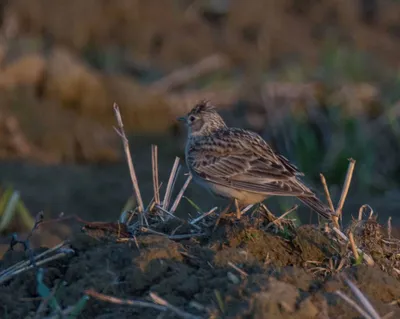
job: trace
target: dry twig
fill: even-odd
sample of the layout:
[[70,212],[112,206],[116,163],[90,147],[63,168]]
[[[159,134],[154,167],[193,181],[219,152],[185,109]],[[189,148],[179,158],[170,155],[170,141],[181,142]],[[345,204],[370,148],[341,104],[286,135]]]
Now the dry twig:
[[199,319],[200,317],[195,316],[184,311],[174,306],[169,303],[164,299],[158,296],[157,294],[153,293],[150,292],[150,296],[154,302],[165,307],[176,314],[178,316],[185,319]]
[[373,209],[367,204],[365,204],[361,206],[359,210],[358,219],[360,221],[362,220],[362,216],[364,212],[365,209],[369,207],[370,213],[369,219],[373,214]]
[[152,145],[151,147],[152,155],[152,167],[153,179],[154,197],[154,201],[156,205],[159,205],[160,203],[160,196],[159,192],[160,188],[159,189],[158,170],[158,148],[156,145]]
[[123,305],[135,306],[145,308],[150,308],[155,309],[161,311],[166,311],[168,308],[164,306],[144,301],[129,299],[123,299],[99,293],[94,290],[90,289],[85,291],[85,294],[93,298],[103,301],[116,304]]
[[209,215],[215,212],[218,208],[219,207],[215,207],[213,208],[209,211],[196,218],[191,221],[190,222],[191,225],[195,225],[195,224]]
[[350,158],[349,160],[349,164],[345,180],[340,199],[337,206],[336,211],[337,215],[341,218],[343,206],[347,196],[351,181],[356,161],[354,159]]
[[174,235],[170,235],[160,232],[145,227],[141,227],[141,231],[145,233],[149,233],[166,237],[170,239],[176,240],[183,239],[191,238],[196,237],[200,237],[206,235],[206,233],[200,233],[186,234]]
[[229,260],[228,265],[231,267],[241,274],[244,277],[248,277],[248,274],[244,271],[231,262]]
[[166,190],[164,197],[163,203],[162,205],[163,209],[167,210],[169,205],[170,199],[171,198],[173,185],[176,177],[179,164],[179,159],[180,158],[176,157],[170,174]]
[[[367,263],[369,266],[373,266],[375,263],[371,256],[364,252],[359,248],[356,248],[358,253],[361,254],[363,254],[363,258]],[[341,231],[337,228],[336,227],[332,227],[332,229],[338,236],[344,240],[344,241],[349,242],[349,240],[347,236]]]
[[0,284],[7,281],[12,278],[19,274],[32,269],[41,265],[45,264],[49,262],[63,258],[69,255],[74,252],[72,249],[70,249],[63,252],[62,252],[50,257],[39,261],[35,261],[35,264],[30,264],[14,270],[15,271],[5,273],[4,275],[0,277]]
[[352,282],[343,274],[342,273],[342,277],[353,293],[364,307],[364,308],[369,314],[372,319],[380,319],[380,316],[376,311],[368,300],[364,295],[353,282]]
[[359,255],[357,249],[357,247],[355,243],[353,234],[351,231],[349,234],[349,240],[351,247],[352,251],[356,261],[360,260],[359,259]]
[[[129,146],[129,142],[126,136],[122,119],[119,107],[115,102],[113,107],[116,119],[118,124],[118,128],[114,128],[118,135],[121,137],[124,148],[125,153],[127,162],[129,169],[132,182],[134,190],[134,194],[139,206],[139,212],[142,213],[144,212],[144,206],[141,195],[132,159]],[[140,214],[141,216],[141,224],[143,224],[142,215],[144,214]]]
[[170,210],[171,213],[174,214],[182,198],[185,191],[192,179],[192,175],[189,175],[186,180],[183,186],[177,196]]
[[328,202],[329,207],[333,212],[335,211],[332,200],[330,195],[329,188],[328,188],[326,180],[323,174],[321,172],[320,177],[321,181],[323,185],[325,195]]
[[267,229],[271,226],[275,224],[276,226],[278,222],[279,223],[280,220],[284,219],[284,217],[296,210],[298,207],[298,205],[294,205],[293,207],[283,214],[271,222],[266,226],[266,230]]
[[[14,265],[0,272],[0,278],[4,276],[6,273],[10,273],[16,270],[16,269],[20,269],[29,265],[31,262],[30,260],[26,260],[17,263]],[[45,256],[61,248],[69,242],[64,241],[57,245],[41,253],[34,257],[35,259],[35,261],[39,261],[41,259]]]
[[338,289],[335,293],[357,311],[366,319],[373,319],[370,315],[361,308],[356,302],[339,290]]

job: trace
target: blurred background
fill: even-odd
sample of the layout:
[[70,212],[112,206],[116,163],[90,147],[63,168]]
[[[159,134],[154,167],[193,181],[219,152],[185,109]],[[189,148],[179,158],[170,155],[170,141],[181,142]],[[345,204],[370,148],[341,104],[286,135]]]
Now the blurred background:
[[[152,198],[151,159],[151,144],[158,144],[160,177],[166,184],[175,156],[181,157],[183,165],[177,187],[182,184],[186,170],[183,154],[186,132],[175,120],[201,99],[208,99],[216,105],[229,125],[255,130],[306,173],[306,181],[323,197],[319,173],[325,174],[335,204],[338,200],[350,157],[357,161],[351,189],[344,209],[346,217],[357,216],[360,205],[369,204],[384,222],[392,215],[394,224],[399,223],[400,173],[400,2],[395,0],[324,1],[310,0],[68,0],[1,0],[0,6],[0,211],[3,215],[0,230],[4,235],[20,229],[24,223],[4,221],[6,207],[14,195],[19,195],[14,213],[7,212],[10,220],[44,211],[46,217],[76,215],[88,220],[115,221],[133,192],[119,137],[113,129],[115,122],[112,106],[114,101],[119,104],[127,131],[141,189],[146,203]],[[221,203],[192,183],[185,195],[205,210]],[[270,201],[277,216],[294,203],[287,199]],[[185,199],[179,209],[180,215],[195,211]],[[307,209],[301,207],[301,219],[308,221],[311,215]]]

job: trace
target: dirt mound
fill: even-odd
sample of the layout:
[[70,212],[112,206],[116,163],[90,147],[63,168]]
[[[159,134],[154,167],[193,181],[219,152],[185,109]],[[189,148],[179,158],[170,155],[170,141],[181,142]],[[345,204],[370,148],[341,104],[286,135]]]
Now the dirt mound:
[[[84,232],[74,232],[69,245],[74,254],[68,258],[63,258],[46,264],[43,283],[50,287],[60,286],[55,295],[62,309],[75,304],[89,288],[103,294],[123,299],[146,300],[151,301],[149,294],[154,293],[181,310],[201,318],[354,318],[360,315],[335,293],[339,290],[350,296],[351,294],[338,273],[346,274],[362,291],[381,315],[393,312],[394,318],[400,315],[397,301],[400,297],[400,281],[381,269],[379,262],[373,267],[352,264],[329,270],[326,261],[334,259],[337,245],[317,227],[312,225],[302,226],[288,236],[283,236],[272,229],[266,231],[262,224],[252,224],[245,218],[240,221],[222,220],[217,231],[206,236],[175,241],[163,235],[143,234],[128,241],[121,242],[109,234],[112,228],[108,227],[109,232],[88,229]],[[8,318],[34,318],[38,308],[42,301],[37,290],[37,273],[31,270],[20,274],[5,282],[0,287],[1,304],[0,311]],[[104,302],[91,298],[83,310],[82,317],[97,318],[152,318],[161,312],[152,308],[132,307],[119,304]],[[7,251],[0,264],[0,271],[26,258],[26,253],[19,251]],[[176,221],[159,226],[165,231],[176,228]],[[177,314],[167,311],[165,318],[175,318]],[[116,231],[123,235],[126,230],[116,227]],[[44,252],[43,247],[34,253]]]

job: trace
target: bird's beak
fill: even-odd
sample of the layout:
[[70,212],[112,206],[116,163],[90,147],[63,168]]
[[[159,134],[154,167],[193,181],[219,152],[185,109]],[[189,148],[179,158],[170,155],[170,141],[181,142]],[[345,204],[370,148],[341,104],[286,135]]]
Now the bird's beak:
[[178,117],[177,120],[181,122],[185,122],[186,121],[186,117]]

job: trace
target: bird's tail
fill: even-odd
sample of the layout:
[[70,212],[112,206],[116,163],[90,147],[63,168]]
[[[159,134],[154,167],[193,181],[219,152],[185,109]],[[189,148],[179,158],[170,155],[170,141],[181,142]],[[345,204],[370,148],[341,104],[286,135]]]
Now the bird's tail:
[[300,196],[297,198],[321,216],[327,219],[332,219],[333,216],[336,216],[335,212],[334,212],[326,205],[319,200],[316,196]]

